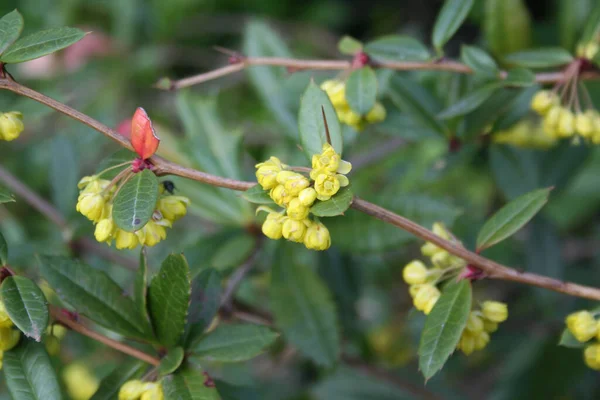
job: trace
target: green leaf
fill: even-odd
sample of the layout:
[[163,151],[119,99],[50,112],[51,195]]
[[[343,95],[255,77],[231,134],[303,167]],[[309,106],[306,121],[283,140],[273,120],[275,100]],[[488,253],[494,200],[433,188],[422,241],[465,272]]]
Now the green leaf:
[[247,232],[245,231],[238,231],[237,234],[233,234],[226,240],[218,246],[210,261],[210,266],[220,271],[239,266],[246,260],[248,259],[256,247],[256,238]]
[[56,375],[43,344],[38,343],[26,340],[22,340],[19,346],[12,350],[5,352],[3,358],[3,369],[8,389],[13,399],[17,400],[61,400],[63,399]]
[[464,115],[474,110],[478,107],[485,101],[493,95],[496,90],[500,87],[499,83],[494,82],[481,87],[473,91],[457,101],[449,107],[438,114],[438,118],[443,119],[448,119]]
[[8,261],[8,246],[2,233],[0,231],[0,266],[4,266],[7,265]]
[[497,64],[493,58],[488,53],[481,49],[473,46],[463,45],[461,48],[461,60],[467,65],[478,75],[491,78],[497,77],[499,73],[499,69]]
[[266,326],[246,324],[230,324],[226,325],[220,325],[214,330],[195,340],[190,347],[193,355],[201,360],[221,362],[237,362],[249,360],[264,352],[267,347],[274,343],[279,335]]
[[300,263],[296,249],[287,244],[282,246],[281,253],[273,266],[270,289],[271,305],[275,320],[275,325],[282,330],[285,338],[302,353],[321,366],[332,367],[337,361],[340,351],[340,335],[338,329],[338,319],[331,293],[317,274],[311,269],[311,265],[304,265]]
[[155,174],[147,168],[141,172],[137,173],[122,186],[115,198],[113,204],[112,215],[115,222],[118,227],[128,232],[134,232],[144,227],[153,215],[156,205],[158,197],[158,180]]
[[[597,41],[598,34],[600,34],[600,3],[596,3],[587,20],[585,24],[583,32],[580,39],[580,43],[585,44],[595,41]],[[574,8],[575,6],[573,3],[568,5]]]
[[269,190],[265,190],[258,184],[242,193],[242,197],[249,202],[257,204],[261,204],[274,205],[274,201],[270,198],[269,194]]
[[341,215],[349,208],[352,203],[354,196],[349,186],[344,188],[340,189],[338,193],[327,201],[318,201],[311,207],[310,212],[316,216],[321,217],[331,217]]
[[160,378],[161,377],[170,374],[176,371],[182,363],[184,358],[184,351],[182,347],[175,347],[170,350],[164,358],[162,358],[159,366],[157,371]]
[[46,299],[43,293],[40,289],[34,282],[27,278],[19,276],[10,276],[3,280],[0,291],[5,308],[10,318],[17,327],[20,330],[27,336],[32,338],[39,342],[48,324],[49,316],[48,308]]
[[562,66],[571,62],[574,60],[573,56],[565,49],[557,47],[549,47],[547,48],[540,48],[521,51],[510,54],[504,57],[505,62],[515,66],[527,68],[546,68]]
[[51,142],[51,152],[53,155],[50,164],[49,176],[51,185],[51,192],[53,203],[56,204],[61,213],[66,216],[73,214],[75,210],[78,193],[77,184],[80,178],[79,167],[77,156],[77,151],[74,145],[73,140],[69,140],[64,134],[57,134]]
[[127,381],[141,378],[144,372],[147,368],[147,364],[138,360],[131,360],[114,369],[111,373],[102,380],[98,389],[94,395],[92,396],[90,400],[113,400],[117,398],[121,386]]
[[484,6],[484,19],[483,23],[484,27],[485,38],[493,54],[500,57],[506,54],[525,49],[529,47],[531,42],[531,19],[526,5],[524,0],[486,0]]
[[519,87],[526,87],[531,86],[535,84],[535,74],[531,70],[523,68],[515,68],[508,71],[506,78],[503,82],[504,86]]
[[492,246],[512,235],[519,230],[547,203],[549,194],[552,188],[546,188],[527,193],[517,198],[504,206],[489,219],[480,230],[477,239],[477,250],[479,251]]
[[13,195],[3,187],[0,187],[0,204],[11,202],[15,202],[16,201]]
[[564,329],[564,330],[561,335],[558,345],[561,346],[569,348],[582,348],[586,346],[587,344],[578,341],[568,329]]
[[191,395],[186,382],[183,376],[177,374],[175,375],[170,375],[162,379],[162,386],[165,400],[194,400]]
[[208,328],[213,320],[218,311],[220,305],[222,288],[221,285],[221,276],[219,272],[212,268],[207,268],[201,272],[193,282],[192,297],[192,306],[190,310],[190,326],[186,342],[193,340]]
[[158,273],[151,281],[149,292],[149,302],[151,319],[160,343],[168,347],[173,346],[177,344],[184,330],[186,321],[191,293],[191,284],[190,271],[186,260],[183,255],[179,255],[171,254],[164,260]]
[[365,115],[372,109],[375,104],[377,96],[378,86],[377,76],[371,68],[367,66],[353,71],[348,79],[346,83],[345,95],[346,99],[352,110],[361,115]]
[[[115,166],[121,164],[128,162],[132,162],[137,156],[137,154],[127,149],[123,148],[113,153],[101,161],[96,169],[96,175],[107,169]],[[100,178],[110,180],[117,176],[120,172],[127,168],[131,168],[131,164],[112,169],[102,174]]]
[[429,51],[425,45],[413,37],[401,35],[387,35],[370,42],[365,47],[365,52],[371,57],[377,61],[428,61],[431,57]]
[[474,0],[446,0],[437,18],[433,29],[432,38],[432,45],[440,52],[442,48],[446,43],[456,32],[462,24],[468,15],[474,3]]
[[361,51],[362,51],[363,45],[360,41],[350,36],[346,35],[339,40],[338,45],[338,50],[343,54],[349,55],[353,55]]
[[146,249],[143,247],[140,253],[139,267],[135,276],[133,294],[133,301],[142,321],[144,321],[147,331],[151,331],[151,327],[147,304],[147,294],[148,290],[147,285],[147,272],[148,268],[147,261]]
[[327,94],[311,81],[305,91],[301,99],[298,121],[301,146],[309,160],[316,154],[321,153],[323,144],[328,143],[322,109],[324,110],[330,135],[332,145],[338,154],[342,155],[342,144],[341,127],[336,112],[331,103]]
[[188,389],[191,396],[192,400],[219,400],[221,399],[215,385],[209,385],[205,384],[208,378],[201,371],[186,369],[181,372],[178,372],[178,375],[183,376]]
[[463,280],[457,283],[453,282],[445,287],[441,296],[428,316],[423,329],[419,346],[419,368],[427,381],[438,371],[442,368],[448,358],[455,350],[467,321],[471,309],[472,297],[471,283],[467,280]]
[[60,298],[70,304],[79,312],[106,328],[123,335],[145,340],[151,339],[151,333],[142,330],[143,323],[133,301],[124,295],[122,290],[105,272],[97,270],[81,262],[58,256],[40,256],[40,273],[56,291]]
[[19,12],[16,9],[11,12],[3,16],[0,20],[0,55],[12,44],[16,41],[21,34],[23,27],[24,23],[23,18]]
[[76,28],[62,27],[64,28],[54,28],[42,31],[23,37],[12,44],[0,57],[0,61],[9,64],[19,63],[39,58],[45,55],[50,54],[67,47],[81,40],[86,34],[82,31]]

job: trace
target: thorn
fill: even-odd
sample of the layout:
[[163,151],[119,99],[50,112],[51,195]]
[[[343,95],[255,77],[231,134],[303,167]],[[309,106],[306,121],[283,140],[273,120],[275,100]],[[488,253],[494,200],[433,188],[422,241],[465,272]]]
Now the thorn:
[[327,142],[330,145],[332,145],[330,135],[327,121],[323,105],[321,108],[322,110],[322,115],[323,117],[326,134]]

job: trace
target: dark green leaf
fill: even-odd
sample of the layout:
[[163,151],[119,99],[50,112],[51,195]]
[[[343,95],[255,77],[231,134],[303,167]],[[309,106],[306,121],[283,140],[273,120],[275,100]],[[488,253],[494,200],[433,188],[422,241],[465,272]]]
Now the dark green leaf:
[[144,227],[153,215],[158,197],[158,180],[155,174],[147,168],[141,172],[136,174],[124,184],[116,196],[113,203],[112,215],[116,225],[123,230],[130,232],[136,231]]
[[127,381],[141,378],[144,372],[147,368],[147,364],[138,360],[131,360],[116,368],[100,382],[100,386],[96,392],[91,398],[90,400],[113,400],[117,398],[120,387]]
[[178,375],[170,375],[162,379],[162,386],[165,400],[194,400],[191,395],[187,386],[185,379],[181,375],[177,374]]
[[439,51],[455,33],[463,23],[470,11],[474,3],[474,0],[446,0],[437,18],[433,29],[432,40],[433,46]]
[[23,37],[12,44],[0,57],[0,61],[8,64],[19,63],[35,59],[62,49],[71,45],[82,39],[86,34],[82,31],[76,28],[62,27],[64,28],[54,28],[42,31]]
[[[585,24],[583,32],[580,39],[580,44],[587,44],[591,42],[597,42],[600,31],[600,3],[596,3]],[[574,8],[576,4],[569,4],[570,7]]]
[[4,353],[3,360],[3,368],[8,389],[13,399],[18,400],[61,400],[63,399],[56,375],[43,344],[38,343],[22,339],[20,345],[14,349]]
[[190,328],[187,336],[189,340],[193,340],[205,331],[211,323],[216,315],[220,305],[222,288],[221,287],[221,277],[218,271],[212,268],[207,268],[201,272],[193,282],[192,297],[192,305],[190,311]]
[[184,379],[190,394],[193,400],[219,400],[221,399],[215,385],[206,384],[208,377],[201,371],[187,369],[177,374],[183,376]]
[[248,259],[256,247],[256,238],[247,232],[243,231],[238,231],[237,233],[232,235],[226,240],[218,245],[218,246],[210,261],[210,266],[220,271],[239,266]]
[[143,323],[133,301],[124,295],[123,291],[105,272],[97,270],[81,262],[58,256],[40,256],[40,273],[56,291],[59,297],[70,304],[80,313],[88,317],[106,328],[124,335],[146,340],[152,335],[142,329]]
[[546,203],[550,192],[553,188],[546,188],[537,190],[523,195],[512,201],[502,208],[489,219],[481,229],[477,238],[477,249],[480,251],[493,245],[507,238],[523,227]]
[[0,204],[5,203],[11,202],[15,202],[15,199],[13,195],[3,187],[0,187]]
[[387,35],[370,42],[365,46],[365,50],[369,56],[378,61],[426,61],[430,59],[430,54],[427,48],[419,41],[409,36],[399,35]]
[[76,150],[72,140],[69,140],[65,135],[59,134],[54,137],[51,144],[51,150],[52,154],[49,172],[50,176],[52,200],[64,216],[71,215],[75,210],[76,201],[78,194],[77,184],[80,177]]
[[189,267],[186,260],[183,255],[179,255],[171,254],[164,260],[158,273],[151,281],[149,292],[149,302],[151,319],[160,343],[168,347],[176,345],[178,343],[185,326],[191,293],[191,284]]
[[273,205],[275,204],[269,195],[269,191],[264,189],[258,184],[247,190],[242,193],[242,197],[248,201],[252,203],[259,204],[264,204]]
[[498,89],[500,85],[494,82],[481,87],[473,91],[453,104],[449,107],[438,114],[438,118],[443,119],[448,119],[464,115],[474,110],[478,107],[485,101],[492,96],[494,92]]
[[3,281],[0,289],[3,303],[10,318],[13,322],[25,335],[34,339],[39,342],[48,324],[49,316],[47,301],[43,293],[35,283],[26,277],[16,276],[9,276]]
[[488,53],[481,49],[473,46],[463,45],[461,49],[461,58],[465,64],[469,66],[475,73],[475,74],[490,78],[498,77],[499,69],[497,64],[494,60]]
[[266,326],[246,324],[232,324],[228,325],[220,325],[214,330],[201,337],[192,344],[190,348],[194,356],[204,360],[222,362],[236,362],[245,361],[255,357],[265,351],[267,347],[274,343],[279,335]]
[[528,48],[531,41],[531,19],[526,5],[524,0],[486,0],[484,5],[485,9],[484,18],[485,38],[493,54],[497,56],[502,56],[506,54]]
[[338,43],[338,50],[343,54],[349,55],[353,55],[361,51],[364,45],[359,41],[351,36],[345,35],[340,40]]
[[5,266],[8,262],[8,246],[2,233],[0,231],[0,266]]
[[504,61],[515,66],[527,68],[546,68],[562,66],[571,62],[575,59],[573,57],[566,49],[555,47],[557,48],[541,48],[526,50],[510,54],[504,57]]
[[562,333],[558,345],[561,346],[569,348],[582,348],[586,346],[587,344],[578,341],[568,329],[565,329]]
[[523,68],[514,68],[509,71],[503,83],[505,86],[520,87],[526,87],[531,86],[535,84],[535,74],[531,71],[527,69]]
[[23,18],[19,12],[16,9],[11,12],[3,16],[0,20],[0,55],[12,44],[17,40],[21,33],[23,28],[24,23]]
[[352,72],[346,83],[345,96],[348,103],[352,110],[361,115],[365,115],[372,109],[375,104],[377,96],[378,84],[377,77],[374,71],[369,67],[363,67]]
[[331,217],[341,215],[349,208],[352,203],[354,196],[349,186],[344,188],[343,188],[333,197],[326,201],[318,201],[311,207],[310,212],[316,216],[321,217]]
[[449,357],[455,350],[466,324],[472,306],[472,291],[470,282],[466,279],[457,283],[453,282],[446,286],[441,296],[427,317],[421,337],[419,348],[419,368],[426,379],[430,379],[435,373],[441,369]]
[[145,322],[146,330],[151,332],[150,319],[148,314],[147,299],[147,274],[148,268],[147,261],[146,248],[142,248],[140,255],[139,266],[134,281],[133,300],[137,310],[140,315],[140,319]]
[[216,379],[214,380],[218,393],[222,400],[263,400],[264,396],[258,392],[257,388],[250,386],[239,386],[231,384],[221,380]]
[[163,376],[170,374],[176,371],[179,367],[183,361],[184,357],[184,351],[182,347],[177,347],[170,349],[166,356],[162,358],[159,366],[158,367],[158,375],[162,377]]
[[327,94],[311,81],[302,96],[298,120],[301,146],[309,160],[316,154],[321,153],[323,145],[328,142],[322,110],[324,110],[330,135],[331,143],[338,154],[342,154],[342,144],[341,127],[336,112],[331,103]]

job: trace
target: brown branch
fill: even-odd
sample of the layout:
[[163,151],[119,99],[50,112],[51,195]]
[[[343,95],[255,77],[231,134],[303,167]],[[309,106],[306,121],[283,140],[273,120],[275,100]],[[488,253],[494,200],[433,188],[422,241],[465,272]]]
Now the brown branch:
[[246,276],[252,269],[255,265],[260,251],[262,238],[259,237],[256,241],[255,247],[250,255],[236,270],[229,279],[226,287],[221,298],[220,308],[226,312],[232,311],[232,301],[238,288]]
[[[399,215],[369,202],[356,198],[351,207],[383,221],[392,224],[424,240],[429,241],[481,269],[491,278],[513,281],[544,288],[566,294],[600,301],[600,289],[561,281],[544,276],[515,270],[483,257],[451,242],[437,236],[427,229]],[[0,89],[6,89],[33,99],[49,106],[66,115],[91,127],[127,148],[131,150],[131,145],[128,140],[103,124],[65,105],[12,81],[5,79],[0,79]],[[224,178],[181,166],[154,155],[150,160],[156,167],[155,172],[161,175],[171,174],[187,178],[215,186],[244,191],[252,187],[257,183]]]
[[50,311],[53,318],[72,330],[104,344],[109,347],[157,367],[160,363],[160,360],[142,351],[110,338],[90,329],[81,323],[74,320],[63,312],[60,308],[50,305]]

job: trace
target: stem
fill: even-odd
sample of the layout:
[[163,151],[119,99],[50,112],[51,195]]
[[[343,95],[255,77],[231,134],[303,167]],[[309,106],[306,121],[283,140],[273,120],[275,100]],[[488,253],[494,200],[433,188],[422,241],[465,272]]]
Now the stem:
[[127,165],[133,163],[130,161],[126,161],[128,162],[121,163],[110,167],[104,170],[97,174],[98,177],[102,176],[105,173],[118,168],[123,167]]

